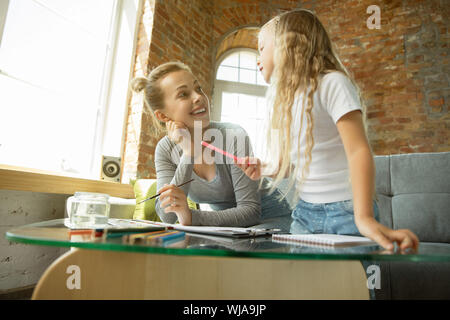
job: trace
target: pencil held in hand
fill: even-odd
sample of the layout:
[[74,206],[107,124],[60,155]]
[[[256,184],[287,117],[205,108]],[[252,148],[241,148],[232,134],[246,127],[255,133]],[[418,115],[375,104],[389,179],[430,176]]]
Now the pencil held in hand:
[[[143,200],[138,203],[139,204],[144,202],[155,198],[161,195],[161,193],[159,193],[153,196]],[[177,186],[178,187],[180,187],[193,181],[195,180],[193,179],[190,180],[185,182]]]
[[245,172],[247,176],[253,180],[258,180],[261,176],[261,162],[258,158],[250,157],[238,157],[225,151],[210,144],[202,140],[202,145],[210,149],[218,152],[234,160],[234,163]]
[[201,144],[206,147],[212,150],[220,153],[232,159],[236,162],[242,161],[242,158],[240,158],[223,150],[212,145],[204,141],[202,141]]
[[258,158],[254,158],[246,157],[245,158],[241,158],[240,161],[235,161],[235,163],[238,167],[244,171],[244,172],[250,179],[255,180],[259,180],[262,176],[262,167],[261,162]]

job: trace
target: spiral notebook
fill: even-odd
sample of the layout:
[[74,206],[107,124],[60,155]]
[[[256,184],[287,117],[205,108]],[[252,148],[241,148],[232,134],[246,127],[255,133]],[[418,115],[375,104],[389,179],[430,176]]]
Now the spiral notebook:
[[350,246],[363,245],[374,244],[375,242],[370,239],[365,237],[331,234],[274,234],[271,239],[275,242],[279,242],[297,244],[329,246]]

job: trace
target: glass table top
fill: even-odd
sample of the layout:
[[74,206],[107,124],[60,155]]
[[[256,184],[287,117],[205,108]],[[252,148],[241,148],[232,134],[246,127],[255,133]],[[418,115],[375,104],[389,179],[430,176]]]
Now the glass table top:
[[274,242],[270,236],[263,236],[251,238],[233,238],[185,232],[184,236],[165,243],[151,243],[139,242],[131,243],[124,237],[107,238],[83,234],[72,234],[64,224],[64,219],[57,219],[27,225],[9,230],[6,234],[6,238],[11,241],[37,245],[43,245],[89,249],[179,255],[222,256],[275,259],[299,259],[310,260],[314,259],[329,260],[361,260],[384,261],[416,261],[439,262],[450,262],[450,244],[440,243],[420,243],[418,252],[400,252],[397,248],[393,251],[387,251],[375,244],[356,246],[339,247],[323,246]]

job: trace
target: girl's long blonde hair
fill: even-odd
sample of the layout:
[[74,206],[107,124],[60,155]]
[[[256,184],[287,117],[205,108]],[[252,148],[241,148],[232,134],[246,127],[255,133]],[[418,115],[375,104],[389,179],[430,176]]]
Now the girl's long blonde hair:
[[289,174],[288,191],[294,185],[300,166],[301,155],[297,158],[295,166],[292,170],[290,155],[292,144],[291,137],[292,110],[296,97],[303,93],[302,107],[300,117],[300,127],[292,130],[298,130],[298,147],[300,147],[300,132],[302,131],[304,114],[306,117],[306,148],[302,170],[301,180],[297,185],[297,196],[306,177],[309,173],[309,167],[312,159],[311,155],[314,144],[314,138],[313,134],[314,122],[312,111],[313,107],[313,96],[319,85],[319,76],[335,71],[342,72],[356,85],[334,51],[329,35],[319,20],[311,11],[299,9],[280,14],[265,24],[261,29],[270,28],[275,35],[274,56],[274,68],[269,89],[269,103],[271,104],[267,137],[269,155],[277,155],[278,174],[274,177],[271,191],[275,190],[284,177]]

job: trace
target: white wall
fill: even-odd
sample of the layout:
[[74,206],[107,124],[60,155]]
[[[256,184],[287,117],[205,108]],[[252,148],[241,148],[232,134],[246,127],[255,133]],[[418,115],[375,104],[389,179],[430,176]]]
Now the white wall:
[[65,213],[65,201],[68,195],[51,194],[21,191],[0,190],[0,292],[11,289],[28,286],[36,284],[45,270],[55,259],[69,249],[50,246],[40,246],[23,244],[10,241],[6,239],[6,232],[12,228],[32,223],[48,220],[63,218]]

